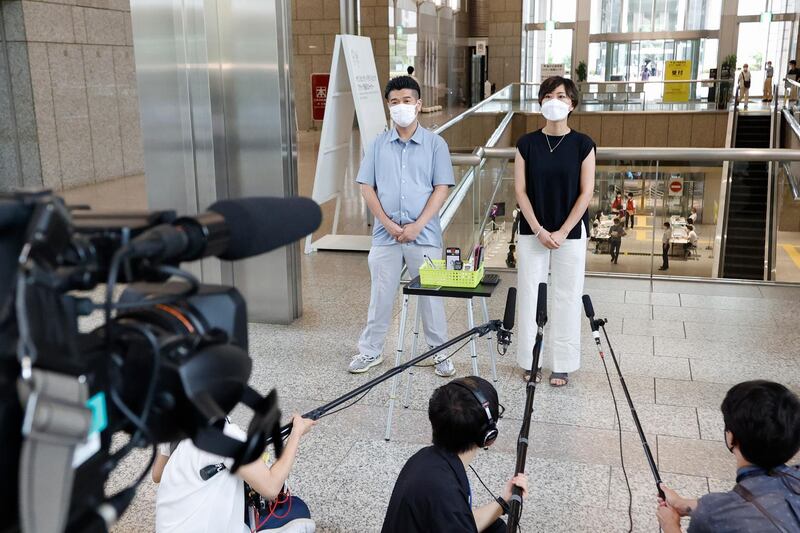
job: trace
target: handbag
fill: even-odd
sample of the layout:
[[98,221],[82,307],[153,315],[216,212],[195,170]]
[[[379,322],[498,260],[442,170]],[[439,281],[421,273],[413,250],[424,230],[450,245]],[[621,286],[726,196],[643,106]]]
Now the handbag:
[[751,80],[745,79],[744,82],[744,87],[748,89],[750,88],[751,84]]

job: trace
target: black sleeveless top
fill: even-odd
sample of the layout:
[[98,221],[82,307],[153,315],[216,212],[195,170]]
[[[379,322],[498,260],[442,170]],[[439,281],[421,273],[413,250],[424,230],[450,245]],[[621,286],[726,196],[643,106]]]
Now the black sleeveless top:
[[[564,136],[549,136],[550,146],[557,148],[551,153],[544,134],[541,129],[522,136],[517,143],[517,148],[525,161],[526,191],[538,221],[546,230],[551,232],[559,230],[569,215],[580,194],[580,178],[582,162],[596,147],[594,141],[585,134],[572,130]],[[523,215],[520,222],[520,235],[532,235],[533,231]],[[581,229],[578,223],[568,234],[567,239],[581,239]],[[588,211],[581,217],[588,236],[589,230]]]

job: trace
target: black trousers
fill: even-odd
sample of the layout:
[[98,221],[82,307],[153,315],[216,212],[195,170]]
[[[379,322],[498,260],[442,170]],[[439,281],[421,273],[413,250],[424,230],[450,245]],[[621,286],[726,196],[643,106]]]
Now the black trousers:
[[662,269],[669,269],[669,259],[670,243],[662,243]]
[[615,263],[617,262],[621,245],[621,239],[609,239],[610,251],[611,256],[611,260]]
[[633,228],[635,224],[635,214],[631,212],[626,211],[625,214],[625,225],[626,229],[628,227]]

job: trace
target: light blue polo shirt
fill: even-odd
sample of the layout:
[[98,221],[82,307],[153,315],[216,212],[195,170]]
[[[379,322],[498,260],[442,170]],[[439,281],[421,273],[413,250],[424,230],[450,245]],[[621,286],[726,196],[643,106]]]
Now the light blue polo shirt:
[[[455,180],[448,145],[444,139],[419,125],[409,141],[404,142],[400,139],[396,127],[383,133],[369,146],[362,161],[356,181],[376,188],[376,192],[385,213],[396,223],[402,225],[414,222],[422,213],[435,186],[440,185],[455,186]],[[427,224],[414,242],[419,245],[442,247],[442,232],[438,212]],[[373,230],[373,245],[383,246],[398,244],[376,218]]]

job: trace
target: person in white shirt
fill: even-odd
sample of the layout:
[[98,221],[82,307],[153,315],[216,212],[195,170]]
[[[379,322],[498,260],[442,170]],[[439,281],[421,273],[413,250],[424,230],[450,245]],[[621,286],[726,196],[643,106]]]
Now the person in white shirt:
[[[160,479],[156,508],[156,533],[242,533],[251,531],[245,523],[245,495],[244,482],[270,502],[277,500],[287,479],[297,454],[300,439],[316,422],[294,415],[292,431],[286,442],[283,454],[270,468],[260,459],[239,468],[236,474],[230,474],[233,459],[221,457],[199,449],[188,439],[181,441],[166,459],[160,458],[153,473],[153,480]],[[310,533],[316,528],[303,501],[291,495],[291,516],[287,516],[279,523],[269,523],[270,515],[256,530],[261,531],[275,530]],[[247,434],[236,425],[226,422],[223,430],[226,435],[244,441]],[[200,473],[204,468],[216,465],[218,472],[204,480]],[[161,448],[161,456],[170,450]]]
[[695,224],[697,220],[698,216],[697,208],[692,206],[690,215],[687,218],[689,224]]
[[688,242],[684,246],[685,256],[687,257],[690,255],[691,251],[696,249],[698,241],[698,236],[693,225],[689,224],[691,225],[687,225],[688,234],[687,236]]
[[670,243],[672,236],[672,230],[670,222],[664,222],[663,226],[664,228],[662,239],[662,266],[657,270],[664,271],[668,270],[669,266],[669,259]]

